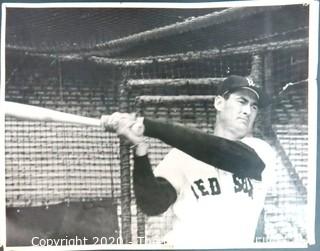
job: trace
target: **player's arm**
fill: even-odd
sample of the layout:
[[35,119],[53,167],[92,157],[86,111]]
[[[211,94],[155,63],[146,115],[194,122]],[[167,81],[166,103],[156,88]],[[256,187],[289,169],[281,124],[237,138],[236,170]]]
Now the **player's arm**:
[[[187,128],[185,126],[174,123],[169,123],[163,120],[157,119],[151,119],[145,118],[137,122],[135,118],[131,117],[131,124],[128,128],[133,132],[130,141],[134,143],[134,138],[138,135],[137,131],[142,131],[145,136],[156,138],[182,151],[199,160],[223,170],[231,172],[240,177],[249,177],[257,180],[261,180],[261,174],[265,167],[265,164],[253,149],[241,142],[237,141],[233,141],[205,133],[199,130]],[[119,119],[115,115],[116,121],[115,125],[119,125],[125,121],[130,120],[129,116],[123,114],[120,116],[124,116],[127,118]],[[119,128],[123,127],[115,126],[116,131],[120,134]],[[110,124],[108,119],[106,124]],[[143,130],[138,129],[143,127]]]
[[169,207],[170,205],[174,203],[177,197],[177,193],[175,189],[171,184],[171,183],[164,178],[160,177],[155,177],[148,156],[148,144],[144,143],[143,135],[138,135],[133,132],[132,127],[135,123],[135,118],[129,114],[121,113],[117,113],[106,117],[102,117],[102,124],[107,128],[111,128],[115,130],[119,136],[124,138],[133,144],[134,152],[133,186],[137,204],[145,214],[151,216],[158,215],[165,212]]
[[175,189],[171,184],[171,183],[164,178],[155,176],[152,170],[148,156],[146,152],[141,153],[141,148],[147,148],[142,144],[137,145],[134,157],[133,182],[133,186],[135,194],[137,204],[141,209],[145,213],[150,216],[158,215],[165,212],[177,199],[177,193]]
[[150,137],[156,138],[184,152],[197,159],[215,167],[234,173],[239,176],[252,178],[257,180],[261,180],[261,174],[264,169],[265,165],[264,163],[254,150],[242,142],[234,141],[208,134],[196,129],[191,129],[179,124],[169,123],[163,120],[144,118],[143,122],[144,126],[144,135]]

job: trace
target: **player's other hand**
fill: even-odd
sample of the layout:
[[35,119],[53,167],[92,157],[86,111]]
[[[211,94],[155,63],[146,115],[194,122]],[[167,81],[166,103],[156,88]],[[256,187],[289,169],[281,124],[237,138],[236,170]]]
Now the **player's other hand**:
[[123,113],[116,112],[111,115],[103,115],[101,118],[101,124],[104,128],[105,130],[109,131],[113,131],[117,133],[118,135],[123,137],[133,144],[138,144],[143,141],[143,135],[144,129],[143,122],[143,118],[137,118],[135,114]]
[[139,117],[137,118],[135,114],[123,113],[116,112],[111,115],[103,115],[101,118],[101,124],[106,131],[113,131],[133,145],[133,148],[137,156],[142,156],[147,154],[149,146],[144,140],[144,134],[143,136],[144,130],[143,117]]
[[116,112],[110,115],[102,115],[100,121],[103,128],[107,131],[112,131],[117,132],[119,125],[119,121],[121,120],[125,120],[134,122],[136,119],[135,114],[133,114]]

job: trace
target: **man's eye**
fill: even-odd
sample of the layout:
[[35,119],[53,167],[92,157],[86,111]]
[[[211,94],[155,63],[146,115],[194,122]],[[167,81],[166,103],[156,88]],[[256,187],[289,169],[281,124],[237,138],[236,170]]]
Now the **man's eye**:
[[257,110],[258,108],[258,106],[257,105],[253,105],[252,108],[253,110]]
[[242,104],[245,104],[247,102],[245,100],[241,99],[239,99],[238,102]]

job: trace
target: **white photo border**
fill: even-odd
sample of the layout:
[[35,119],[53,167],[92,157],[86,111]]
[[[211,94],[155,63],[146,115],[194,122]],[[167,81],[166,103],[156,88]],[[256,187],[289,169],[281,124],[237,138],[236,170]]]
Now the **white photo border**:
[[[0,113],[0,130],[1,134],[0,155],[0,166],[5,167],[4,128],[5,106],[5,61],[6,19],[6,10],[9,8],[15,8],[19,7],[26,8],[120,8],[173,8],[190,9],[234,7],[269,6],[273,6],[303,4],[310,5],[309,9],[310,11],[309,24],[313,20],[319,20],[319,2],[314,0],[303,1],[295,0],[271,1],[264,0],[260,1],[242,1],[187,3],[176,3],[170,2],[166,3],[126,2],[95,2],[42,3],[2,3],[1,40],[1,66]],[[308,157],[309,167],[314,167],[309,170],[308,197],[308,213],[309,217],[308,226],[308,245],[315,245],[315,239],[316,183],[317,171],[317,118],[317,84],[318,78],[317,74],[318,60],[318,40],[319,32],[318,21],[316,25],[310,25],[309,30],[309,68],[308,79],[309,83],[308,94],[308,113],[314,116],[308,116],[309,122],[308,135],[310,144]],[[78,250],[101,250],[108,249],[115,250],[119,249],[123,250],[140,249],[164,249],[163,245],[159,246],[151,245],[111,245],[110,246],[100,245],[71,246],[51,247],[45,247],[46,250],[74,250],[75,247]],[[5,168],[0,168],[0,182],[1,192],[0,198],[2,206],[0,210],[0,222],[6,222],[5,211]],[[6,237],[5,224],[1,224],[0,235],[0,246],[4,243],[5,250],[34,250],[43,249],[43,247],[5,247]],[[266,243],[256,244],[251,247],[255,248],[297,248],[296,243],[292,246],[287,242],[283,243]],[[171,249],[168,245],[165,249]],[[307,247],[307,244],[300,246]]]

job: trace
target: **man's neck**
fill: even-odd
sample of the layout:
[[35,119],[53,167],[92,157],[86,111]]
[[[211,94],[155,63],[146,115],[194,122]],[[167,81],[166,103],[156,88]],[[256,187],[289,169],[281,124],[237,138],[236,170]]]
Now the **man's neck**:
[[226,129],[219,126],[215,126],[214,131],[214,135],[220,137],[228,139],[234,141],[242,139],[238,137],[231,131],[227,130]]

